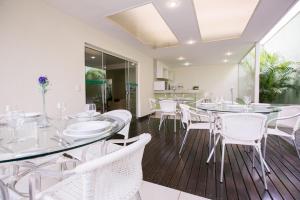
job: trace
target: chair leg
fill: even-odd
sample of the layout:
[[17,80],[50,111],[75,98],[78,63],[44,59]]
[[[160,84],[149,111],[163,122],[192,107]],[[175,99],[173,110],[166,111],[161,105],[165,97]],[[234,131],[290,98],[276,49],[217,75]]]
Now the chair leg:
[[265,187],[265,190],[268,190],[266,181],[266,177],[265,172],[263,159],[261,150],[260,146],[258,147],[256,148],[258,148],[258,152],[259,154],[261,167],[263,179]]
[[300,158],[300,156],[299,151],[297,147],[296,140],[293,140],[294,146],[297,153],[299,160]]
[[0,179],[0,195],[1,199],[5,199],[3,200],[8,199],[9,199],[9,195],[7,185],[6,187],[5,183],[3,183]]
[[174,132],[176,132],[176,115],[175,113],[174,120]]
[[[214,149],[214,156],[213,154],[214,158],[214,163],[216,163],[216,147]],[[215,138],[213,138],[214,142],[214,146],[216,146],[216,134],[215,133],[213,137]]]
[[265,136],[264,139],[264,155],[263,155],[265,159],[266,154],[267,140],[267,136]]
[[180,155],[183,149],[184,144],[185,145],[189,131],[189,129],[187,129],[185,136],[180,149],[179,153]]
[[164,115],[161,115],[160,119],[159,130],[161,129],[161,126],[164,120]]
[[210,152],[211,146],[211,130],[209,133],[209,140],[208,149]]
[[223,178],[224,174],[223,175],[224,167],[224,160],[225,148],[225,144],[222,140],[222,151],[221,166],[220,180],[221,184],[223,182]]

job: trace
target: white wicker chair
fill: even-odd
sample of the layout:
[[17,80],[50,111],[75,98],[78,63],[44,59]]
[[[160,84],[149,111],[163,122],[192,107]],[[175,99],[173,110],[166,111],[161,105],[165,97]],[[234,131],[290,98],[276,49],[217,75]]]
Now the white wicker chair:
[[160,119],[159,130],[160,130],[162,124],[166,117],[170,116],[174,116],[174,132],[176,132],[176,121],[177,113],[178,113],[176,108],[177,106],[177,102],[173,100],[161,100],[160,102],[159,100],[161,115]]
[[[213,121],[209,115],[197,113],[197,111],[196,110],[192,110],[192,108],[188,107],[190,106],[183,104],[178,105],[180,106],[182,115],[182,121],[186,126],[187,128],[185,136],[180,149],[179,153],[180,155],[186,142],[189,131],[193,129],[202,130],[209,130],[210,137],[209,142],[209,147],[210,149],[211,141],[211,135],[213,132]],[[199,121],[195,123],[193,121],[193,116],[196,117],[196,120],[199,119],[201,120],[201,118],[205,119],[205,122],[199,122]]]
[[[232,114],[224,114],[220,115],[221,122],[222,126],[221,130],[222,142],[222,156],[221,167],[220,182],[223,182],[224,157],[225,151],[225,144],[235,144],[242,145],[253,146],[253,152],[254,154],[254,149],[258,152],[260,159],[261,168],[262,172],[263,180],[265,187],[267,190],[266,176],[265,178],[264,161],[262,156],[261,147],[261,140],[263,136],[265,130],[265,126],[267,118],[267,116],[261,114],[251,113],[236,113]],[[254,166],[254,158],[253,160],[253,168]]]
[[[299,151],[297,147],[296,141],[296,131],[300,129],[300,106],[285,106],[287,107],[282,107],[280,112],[278,113],[278,117],[269,121],[268,120],[267,127],[271,124],[275,122],[276,122],[275,127],[276,128],[267,128],[266,132],[264,135],[264,140],[265,138],[264,145],[264,157],[265,157],[267,142],[267,136],[270,135],[275,135],[279,137],[285,137],[290,139],[294,142],[295,149],[300,160],[300,156]],[[286,128],[292,128],[292,131],[293,132],[289,133],[283,130],[281,130],[277,127]]]
[[[51,172],[48,170],[39,169],[32,175],[30,183],[30,199],[61,200],[122,200],[140,199],[139,191],[142,181],[142,167],[141,163],[145,146],[151,139],[150,134],[143,134],[125,141],[134,143],[126,146],[118,146],[117,150],[106,155],[86,162],[78,166],[74,169],[65,171],[60,173],[56,171]],[[67,177],[67,178],[55,185],[41,192],[39,192],[35,186],[37,174]],[[118,140],[119,142],[123,140]]]
[[118,110],[113,110],[105,113],[102,115],[108,115],[118,117],[125,121],[125,127],[117,133],[123,135],[124,137],[124,139],[128,139],[129,135],[129,130],[132,117],[132,116],[131,112],[127,110],[120,109]]

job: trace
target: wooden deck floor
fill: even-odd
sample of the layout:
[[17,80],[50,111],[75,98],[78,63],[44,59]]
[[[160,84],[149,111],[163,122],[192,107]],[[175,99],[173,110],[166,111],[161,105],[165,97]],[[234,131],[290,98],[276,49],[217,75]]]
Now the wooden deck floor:
[[206,165],[206,160],[208,156],[208,134],[204,131],[192,131],[187,141],[183,154],[180,158],[178,153],[184,134],[184,130],[179,128],[175,134],[173,130],[172,122],[169,122],[166,128],[163,128],[159,133],[158,128],[158,119],[153,119],[149,127],[146,119],[142,120],[137,120],[132,123],[130,131],[130,136],[145,132],[152,133],[152,141],[146,146],[143,163],[144,180],[180,190],[197,195],[213,199],[278,199],[300,199],[300,162],[292,146],[285,141],[281,140],[282,148],[278,145],[277,139],[271,136],[268,140],[268,144],[266,160],[272,172],[266,176],[269,190],[265,192],[261,174],[261,169],[259,163],[258,156],[256,156],[254,169],[252,167],[252,153],[248,153],[242,146],[236,145],[226,145],[224,172],[224,183],[219,183],[220,171],[220,145],[218,146],[216,163],[211,162]]

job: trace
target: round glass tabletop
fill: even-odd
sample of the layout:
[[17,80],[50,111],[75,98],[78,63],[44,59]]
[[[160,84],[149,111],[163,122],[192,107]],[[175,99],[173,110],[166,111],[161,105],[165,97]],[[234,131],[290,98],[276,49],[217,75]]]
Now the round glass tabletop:
[[125,122],[120,118],[114,116],[106,115],[99,115],[98,117],[94,117],[91,119],[70,119],[65,121],[65,127],[79,122],[90,121],[105,121],[110,122],[110,128],[104,132],[97,134],[90,138],[84,138],[72,137],[61,134],[58,135],[57,132],[59,130],[59,126],[61,126],[61,121],[51,120],[50,122],[50,126],[45,128],[38,128],[34,122],[34,120],[25,121],[24,126],[17,131],[17,138],[13,138],[12,129],[4,124],[0,124],[0,163],[5,163],[15,161],[26,160],[50,155],[63,152],[74,149],[82,147],[93,143],[111,138],[114,134],[118,132],[125,126]]
[[259,106],[249,105],[251,106],[236,104],[217,104],[209,103],[207,104],[201,104],[196,106],[196,104],[191,105],[198,109],[202,109],[200,110],[215,112],[224,113],[228,112],[229,113],[256,113],[267,114],[279,112],[281,110],[279,107],[275,106]]

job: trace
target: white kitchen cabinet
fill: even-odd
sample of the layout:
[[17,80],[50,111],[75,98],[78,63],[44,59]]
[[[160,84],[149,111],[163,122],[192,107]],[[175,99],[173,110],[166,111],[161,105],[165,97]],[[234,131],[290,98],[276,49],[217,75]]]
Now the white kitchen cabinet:
[[156,61],[155,72],[155,78],[160,79],[168,79],[169,77],[169,70],[167,66],[163,63],[159,61]]

